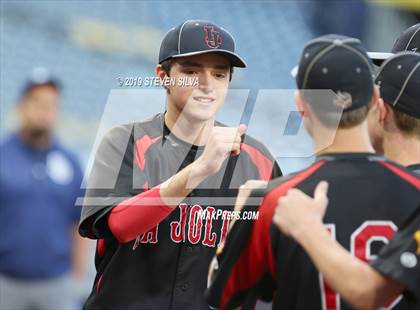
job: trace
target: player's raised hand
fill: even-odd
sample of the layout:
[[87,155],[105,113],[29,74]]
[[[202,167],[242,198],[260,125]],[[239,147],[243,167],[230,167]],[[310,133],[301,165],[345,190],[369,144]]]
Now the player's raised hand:
[[294,238],[303,230],[308,228],[314,223],[322,223],[328,203],[327,193],[328,191],[328,183],[322,180],[317,186],[314,193],[314,198],[312,198],[301,191],[297,189],[290,189],[285,196],[280,197],[274,214],[273,221],[278,228],[284,233]]
[[201,166],[205,169],[207,173],[212,174],[217,173],[220,169],[224,161],[228,156],[233,155],[239,155],[240,151],[241,137],[246,131],[246,125],[241,124],[239,127],[214,127],[208,139],[203,153],[198,160]]

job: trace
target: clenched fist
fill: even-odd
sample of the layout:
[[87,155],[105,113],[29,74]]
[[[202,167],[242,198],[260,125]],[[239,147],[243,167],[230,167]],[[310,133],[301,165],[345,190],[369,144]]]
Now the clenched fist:
[[202,155],[197,160],[199,163],[208,174],[214,174],[219,171],[225,159],[231,155],[239,155],[240,151],[241,137],[246,131],[246,125],[241,124],[239,127],[214,127],[208,139]]

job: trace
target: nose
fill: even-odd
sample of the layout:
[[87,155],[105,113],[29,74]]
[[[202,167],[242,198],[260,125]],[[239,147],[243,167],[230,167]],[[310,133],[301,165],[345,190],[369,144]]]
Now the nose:
[[213,78],[210,72],[201,72],[203,73],[199,74],[199,89],[205,93],[210,93],[214,90],[213,79]]

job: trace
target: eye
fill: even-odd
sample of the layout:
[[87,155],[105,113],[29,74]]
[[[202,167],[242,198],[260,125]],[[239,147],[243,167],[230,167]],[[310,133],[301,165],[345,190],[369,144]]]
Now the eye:
[[224,79],[226,76],[226,74],[224,73],[215,73],[214,76],[219,79]]
[[192,75],[197,74],[197,71],[196,71],[189,69],[187,69],[183,71],[184,73],[188,75]]

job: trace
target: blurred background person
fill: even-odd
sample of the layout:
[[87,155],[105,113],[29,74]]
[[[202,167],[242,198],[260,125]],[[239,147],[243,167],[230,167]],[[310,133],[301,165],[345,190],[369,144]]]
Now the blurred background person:
[[37,67],[25,84],[17,105],[18,114],[20,119],[20,127],[6,138],[0,145],[0,296],[0,308],[6,310],[43,309],[74,309],[77,303],[73,279],[81,279],[84,275],[86,249],[84,240],[77,235],[77,225],[81,209],[75,205],[76,198],[84,195],[81,189],[82,171],[74,155],[59,142],[53,133],[59,109],[60,86],[58,81],[50,77],[45,69]]

